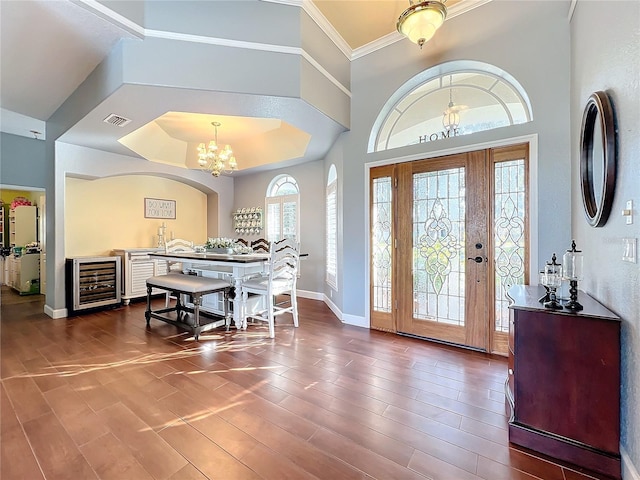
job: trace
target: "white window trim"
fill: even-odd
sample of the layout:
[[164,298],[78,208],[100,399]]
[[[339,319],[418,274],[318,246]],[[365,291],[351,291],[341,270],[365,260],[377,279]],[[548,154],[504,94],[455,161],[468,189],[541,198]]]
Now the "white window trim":
[[[295,240],[299,242],[300,240],[300,194],[295,194],[272,196],[266,197],[265,202],[265,222],[266,240],[273,241],[281,240],[283,236],[284,226],[284,204],[293,202],[296,206],[296,230],[295,234],[296,236]],[[269,205],[279,205],[280,217],[280,225],[278,226],[279,238],[269,238],[269,222],[271,221],[269,217]]]

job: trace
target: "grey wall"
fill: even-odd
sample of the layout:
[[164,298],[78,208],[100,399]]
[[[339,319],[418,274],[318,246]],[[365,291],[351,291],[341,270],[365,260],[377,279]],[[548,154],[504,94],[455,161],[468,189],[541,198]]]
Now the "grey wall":
[[347,134],[343,134],[336,142],[326,158],[324,168],[324,175],[325,183],[328,175],[331,164],[335,165],[337,176],[337,204],[338,208],[337,219],[337,233],[338,237],[337,248],[337,261],[338,265],[337,278],[337,292],[325,283],[323,290],[326,298],[337,307],[337,309],[341,312],[343,308],[343,301],[341,293],[344,289],[343,270],[340,266],[343,262],[343,248],[344,238],[343,234],[344,230],[343,222],[345,206],[344,199],[344,195],[345,185],[343,172],[344,168],[344,140]]
[[194,34],[250,42],[261,42],[266,44],[294,46],[300,44],[301,28],[282,28],[282,25],[299,26],[300,22],[301,9],[291,6],[256,0],[217,0],[213,1],[185,0],[169,0],[157,1],[144,1],[145,7],[144,27],[149,29]]
[[87,78],[47,121],[47,139],[45,145],[45,167],[47,171],[46,190],[47,194],[46,211],[47,224],[46,229],[47,253],[47,263],[46,280],[47,284],[45,312],[51,315],[54,312],[65,308],[65,272],[64,263],[65,259],[64,244],[64,174],[56,173],[56,140],[122,84],[122,43],[119,43],[108,57],[100,63]]
[[52,174],[52,168],[45,159],[45,141],[4,133],[0,133],[0,184],[43,188],[47,187],[47,177]]
[[[570,172],[569,111],[569,27],[567,17],[568,2],[519,1],[515,2],[491,2],[475,9],[471,13],[448,20],[434,38],[421,50],[409,41],[399,42],[352,62],[352,130],[345,135],[343,175],[344,184],[343,199],[343,253],[341,261],[343,279],[342,312],[360,317],[365,314],[365,274],[367,261],[364,247],[367,241],[365,183],[365,164],[423,152],[426,158],[441,149],[462,147],[530,134],[538,134],[539,188],[538,207],[540,214],[538,245],[539,259],[549,258],[553,252],[565,248],[570,239],[570,193],[568,188]],[[495,65],[514,76],[529,94],[533,109],[533,122],[438,142],[433,142],[371,154],[365,153],[372,126],[384,103],[401,85],[420,72],[435,65],[451,60],[475,60]]]
[[[326,181],[326,176],[324,170],[324,163],[320,160],[293,167],[274,170],[253,175],[237,177],[234,182],[234,209],[246,207],[260,206],[264,208],[267,189],[272,179],[281,174],[288,174],[294,177],[300,190],[300,211],[301,251],[310,255],[300,262],[301,276],[298,282],[298,288],[310,292],[319,293],[324,292],[324,270],[325,216],[324,200]],[[236,237],[229,218],[228,229],[224,235],[230,237]],[[259,236],[246,237],[253,240]]]
[[[622,404],[621,408],[623,460],[629,460],[640,470],[640,265],[622,262],[622,237],[640,238],[640,217],[637,212],[640,202],[640,59],[640,3],[635,1],[609,1],[605,10],[598,3],[579,1],[571,21],[572,81],[571,105],[572,185],[572,231],[578,246],[584,251],[585,267],[584,280],[579,287],[593,296],[622,317],[622,375],[621,384]],[[591,92],[605,90],[612,100],[617,119],[618,141],[618,169],[616,191],[611,216],[604,227],[594,228],[587,225],[581,200],[579,177],[579,141],[582,113]],[[635,210],[632,225],[627,225],[624,217],[620,214],[627,200],[633,200]]]
[[[279,102],[270,99],[293,99],[300,103],[301,115],[312,118],[303,111],[309,104],[327,115],[322,115],[334,128],[339,126],[330,119],[348,124],[348,95],[338,89],[329,79],[308,73],[307,62],[300,51],[302,22],[300,8],[254,0],[242,2],[155,2],[145,2],[144,16],[140,16],[140,8],[120,9],[119,13],[133,16],[138,22],[143,17],[146,28],[251,41],[285,47],[286,53],[155,38],[151,35],[143,40],[123,40],[47,121],[47,138],[45,146],[46,187],[49,194],[47,204],[47,232],[49,261],[47,265],[47,284],[55,286],[47,291],[45,311],[50,314],[62,310],[64,302],[64,245],[60,240],[64,225],[58,224],[64,201],[64,174],[54,173],[56,158],[55,142],[71,128],[100,109],[100,104],[109,96],[117,96],[126,84],[173,87],[184,90],[193,89],[203,92],[220,92],[246,93],[258,98],[269,95],[267,110],[255,116],[278,116]],[[344,78],[344,56],[335,49],[320,60],[328,62],[327,68],[335,71],[337,76]],[[221,232],[225,222],[231,223],[230,212],[220,207],[217,228],[209,231]],[[312,93],[304,93],[300,85],[313,79],[315,88]],[[315,29],[304,36],[307,40],[321,35],[326,43],[326,35]],[[310,283],[315,287],[315,270],[309,272]],[[246,28],[238,30],[237,26],[241,20]]]

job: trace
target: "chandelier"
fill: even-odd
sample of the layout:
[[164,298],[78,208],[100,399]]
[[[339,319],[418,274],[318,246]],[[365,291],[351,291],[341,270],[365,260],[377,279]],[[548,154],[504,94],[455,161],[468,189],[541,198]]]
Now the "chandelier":
[[410,6],[400,16],[397,22],[397,30],[422,48],[423,45],[432,38],[436,31],[443,23],[447,15],[447,11],[443,2],[437,1],[424,1],[414,4],[414,0],[409,0]]
[[452,100],[452,79],[450,76],[449,95],[449,102],[448,107],[444,110],[442,122],[444,127],[446,131],[449,131],[457,129],[460,123],[460,115],[459,113],[460,107],[454,104]]
[[198,152],[198,163],[203,171],[210,173],[215,177],[219,177],[223,173],[230,174],[237,169],[237,163],[231,148],[228,144],[220,151],[218,149],[218,135],[217,130],[221,123],[217,122],[211,122],[214,129],[214,140],[210,141],[207,148],[204,143],[200,143],[197,148]]

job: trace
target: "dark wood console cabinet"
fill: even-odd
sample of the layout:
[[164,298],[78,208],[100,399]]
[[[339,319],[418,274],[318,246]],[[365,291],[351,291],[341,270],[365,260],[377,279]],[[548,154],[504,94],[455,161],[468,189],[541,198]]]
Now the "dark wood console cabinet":
[[538,300],[544,293],[543,287],[531,286],[513,286],[508,293],[510,299],[509,368],[506,392],[512,411],[509,423],[509,438],[510,442],[613,478],[621,478],[619,443],[620,431],[620,320],[618,316],[581,291],[578,300],[585,308],[579,312],[545,309]]

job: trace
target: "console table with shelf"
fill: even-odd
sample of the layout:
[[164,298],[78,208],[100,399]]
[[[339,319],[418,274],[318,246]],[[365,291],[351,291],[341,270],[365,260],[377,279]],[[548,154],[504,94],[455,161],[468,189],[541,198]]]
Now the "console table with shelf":
[[509,352],[508,376],[505,386],[507,398],[511,408],[511,417],[509,421],[509,438],[510,442],[613,478],[621,478],[620,450],[620,317],[581,291],[578,299],[585,309],[578,312],[546,309],[538,300],[544,295],[544,287],[516,285],[507,292],[510,299]]

